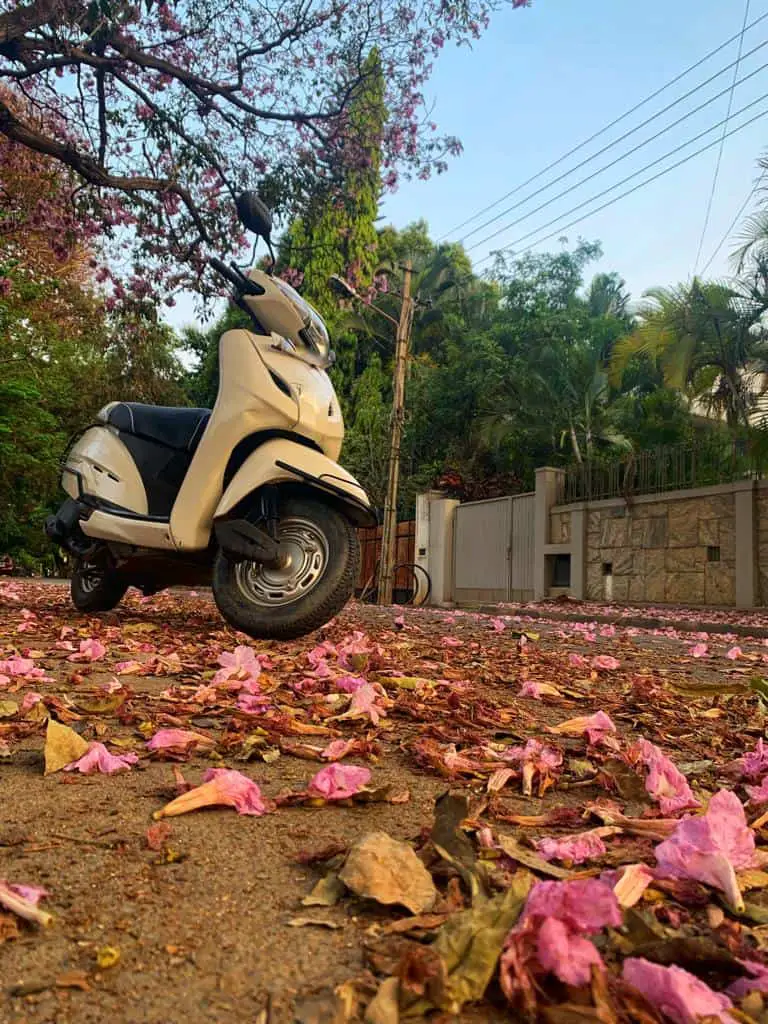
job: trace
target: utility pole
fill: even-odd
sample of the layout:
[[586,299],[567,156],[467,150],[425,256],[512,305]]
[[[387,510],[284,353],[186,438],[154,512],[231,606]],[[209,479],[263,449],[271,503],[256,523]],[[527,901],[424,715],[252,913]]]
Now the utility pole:
[[404,421],[405,386],[410,338],[413,316],[413,300],[411,293],[412,263],[408,260],[403,266],[402,301],[397,329],[396,340],[390,446],[388,468],[388,480],[384,508],[382,542],[378,582],[378,605],[391,605],[394,585],[394,567],[397,544],[397,507],[400,461],[400,450]]

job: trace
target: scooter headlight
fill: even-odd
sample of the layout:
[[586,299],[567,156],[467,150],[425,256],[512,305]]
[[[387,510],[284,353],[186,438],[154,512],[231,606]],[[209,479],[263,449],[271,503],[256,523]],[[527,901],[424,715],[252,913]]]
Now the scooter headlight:
[[299,332],[299,336],[310,350],[311,355],[315,357],[312,361],[324,369],[333,364],[335,356],[330,347],[330,339],[326,328],[319,316],[313,315],[305,327]]

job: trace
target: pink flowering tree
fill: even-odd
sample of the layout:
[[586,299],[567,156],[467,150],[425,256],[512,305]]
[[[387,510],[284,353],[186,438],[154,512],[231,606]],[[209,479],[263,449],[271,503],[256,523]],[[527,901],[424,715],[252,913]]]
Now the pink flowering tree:
[[445,167],[446,157],[460,148],[456,139],[440,137],[426,115],[423,91],[435,57],[446,43],[467,43],[481,34],[495,8],[524,6],[528,0],[427,0],[416,6],[395,0],[269,0],[258,5],[235,5],[216,0],[150,3],[109,0],[94,5],[83,0],[0,0],[0,84],[13,95],[0,94],[0,132],[13,142],[59,161],[74,173],[81,187],[72,202],[93,211],[108,232],[131,227],[135,272],[152,288],[177,286],[201,275],[204,249],[230,253],[242,244],[231,201],[238,190],[266,182],[267,198],[289,211],[312,190],[337,180],[340,166],[357,157],[349,141],[348,110],[365,82],[365,60],[373,46],[380,52],[388,117],[382,139],[382,168],[387,186],[395,187],[398,174],[426,176]]

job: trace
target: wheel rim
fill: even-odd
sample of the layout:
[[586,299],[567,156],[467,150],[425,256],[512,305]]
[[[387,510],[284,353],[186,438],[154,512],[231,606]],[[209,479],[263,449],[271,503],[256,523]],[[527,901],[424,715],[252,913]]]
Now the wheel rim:
[[103,583],[105,574],[104,571],[95,567],[86,565],[81,568],[78,573],[81,590],[85,593],[92,593],[101,587]]
[[270,567],[251,561],[238,562],[235,567],[235,578],[240,592],[252,603],[267,607],[279,607],[293,603],[313,590],[323,577],[329,562],[328,542],[324,533],[314,522],[301,518],[295,517],[281,521],[279,531],[281,563],[279,567]]

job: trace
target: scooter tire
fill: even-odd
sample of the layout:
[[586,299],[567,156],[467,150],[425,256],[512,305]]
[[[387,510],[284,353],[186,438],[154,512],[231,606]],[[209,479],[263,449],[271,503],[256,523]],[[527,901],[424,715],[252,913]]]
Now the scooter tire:
[[273,605],[259,603],[255,596],[249,596],[242,582],[243,566],[253,565],[232,560],[221,550],[217,551],[214,561],[212,585],[214,599],[221,614],[232,627],[256,639],[291,640],[307,635],[326,623],[343,608],[354,593],[358,575],[360,552],[356,529],[345,516],[332,507],[315,498],[291,497],[280,504],[280,522],[303,520],[322,533],[327,546],[326,564],[321,576],[308,592],[289,603]]
[[98,583],[94,585],[92,575],[86,584],[87,573],[80,566],[76,565],[71,580],[70,590],[72,603],[77,611],[85,613],[94,613],[110,611],[118,605],[128,589],[128,585],[112,574],[105,572]]

